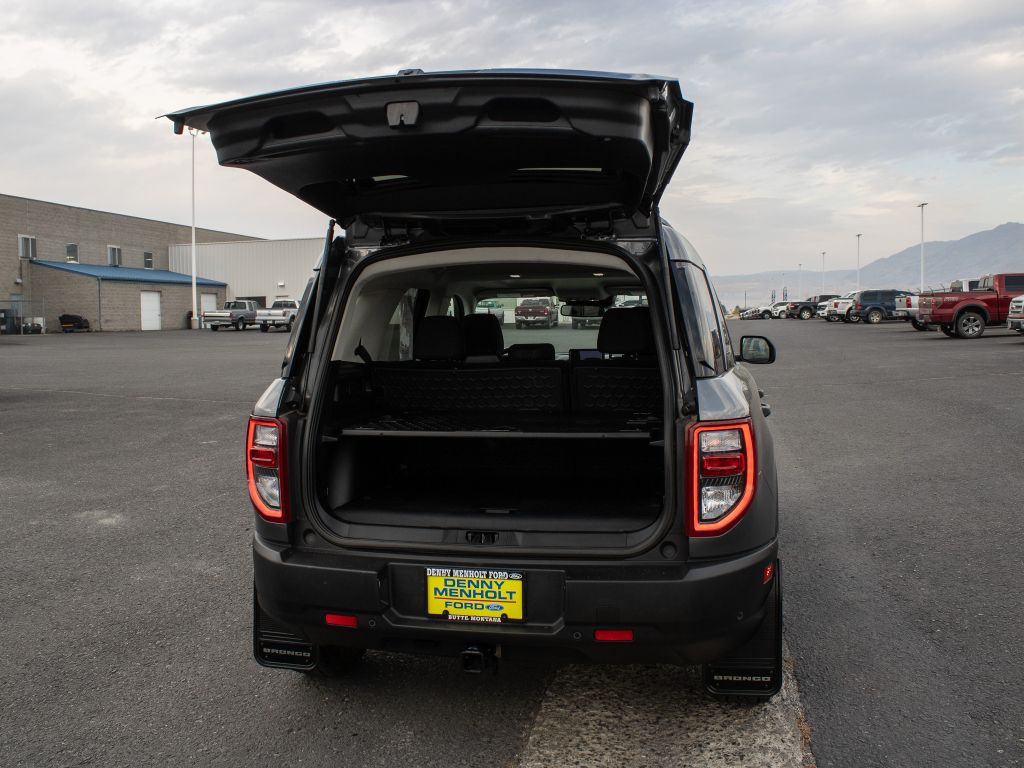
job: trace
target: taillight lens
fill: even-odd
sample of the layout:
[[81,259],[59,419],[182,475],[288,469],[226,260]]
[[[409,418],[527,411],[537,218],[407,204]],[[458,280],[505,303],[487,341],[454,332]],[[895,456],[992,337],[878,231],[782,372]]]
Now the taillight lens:
[[246,445],[246,466],[249,495],[255,511],[266,520],[273,522],[285,522],[289,520],[287,497],[286,453],[285,426],[281,420],[251,417],[249,422]]
[[733,422],[697,423],[690,428],[689,451],[690,512],[687,516],[687,531],[690,536],[711,536],[723,533],[735,525],[746,511],[753,499],[756,470],[754,444],[750,420]]

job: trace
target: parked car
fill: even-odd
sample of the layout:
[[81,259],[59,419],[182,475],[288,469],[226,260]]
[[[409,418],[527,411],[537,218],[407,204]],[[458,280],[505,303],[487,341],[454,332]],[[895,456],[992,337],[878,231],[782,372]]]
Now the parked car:
[[789,301],[775,302],[771,307],[771,317],[774,319],[778,319],[785,318],[787,312]]
[[476,302],[473,310],[475,314],[490,314],[496,316],[501,323],[504,323],[505,309],[504,305],[501,300],[492,298],[488,299],[482,299]]
[[291,299],[278,299],[273,302],[270,308],[265,309],[261,308],[256,311],[256,322],[259,326],[261,332],[267,332],[272,328],[284,328],[290,332],[299,308],[299,302]]
[[825,319],[829,300],[825,300],[818,302],[816,306],[815,317]]
[[58,319],[62,332],[67,333],[78,331],[83,331],[87,332],[91,331],[90,323],[87,319],[79,315],[69,314],[61,314]]
[[1014,297],[1010,304],[1007,317],[1007,325],[1009,329],[1017,331],[1019,333],[1024,334],[1024,295]]
[[860,317],[851,317],[849,311],[853,304],[857,291],[851,291],[846,294],[834,298],[827,301],[826,310],[826,320],[830,322],[859,322]]
[[213,331],[217,331],[222,327],[232,327],[239,331],[244,331],[248,325],[255,325],[258,305],[254,300],[233,300],[225,302],[223,310],[213,310],[202,313],[202,322]]
[[872,289],[859,291],[854,298],[852,306],[849,312],[850,317],[856,317],[868,324],[877,324],[885,320],[895,319],[897,302],[909,295],[910,291],[893,289]]
[[777,312],[785,308],[788,304],[788,302],[774,302],[776,303],[761,306],[754,309],[752,318],[770,319],[778,316]]
[[550,298],[544,297],[523,299],[514,311],[515,327],[519,329],[536,326],[550,328],[557,326],[559,321],[559,310],[556,302]]
[[815,316],[818,304],[829,299],[836,298],[836,294],[825,294],[812,296],[802,301],[789,302],[786,309],[786,315],[790,318],[810,319]]
[[1024,273],[1009,273],[984,276],[974,291],[935,292],[920,298],[918,320],[923,323],[937,326],[946,336],[964,338],[977,338],[983,334],[987,326],[1006,323],[1010,302],[1024,291]]
[[[491,668],[504,659],[566,655],[594,661],[703,664],[705,685],[713,694],[766,698],[781,687],[782,606],[777,540],[777,482],[773,445],[751,367],[774,360],[775,348],[762,335],[740,338],[737,353],[703,263],[691,245],[661,218],[658,204],[690,137],[692,109],[674,80],[587,72],[512,70],[426,74],[414,69],[395,76],[303,88],[171,113],[176,128],[209,131],[221,164],[249,169],[317,207],[345,228],[335,240],[332,225],[314,283],[307,291],[282,370],[254,407],[246,437],[246,469],[254,524],[254,656],[262,665],[325,675],[344,674],[368,648],[458,656],[469,673]],[[466,362],[465,321],[484,332],[481,315],[446,316],[446,297],[469,297],[504,288],[512,274],[521,294],[561,286],[563,306],[592,306],[623,288],[647,293],[650,304],[606,309],[593,353],[574,366],[553,358],[552,344],[519,345],[522,357]],[[397,314],[413,340],[406,360],[390,320],[402,305],[418,309]]]

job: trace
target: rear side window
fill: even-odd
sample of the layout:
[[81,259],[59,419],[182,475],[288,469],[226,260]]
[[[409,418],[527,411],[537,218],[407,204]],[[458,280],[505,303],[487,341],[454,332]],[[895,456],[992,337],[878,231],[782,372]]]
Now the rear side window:
[[1005,290],[1008,292],[1015,292],[1017,293],[1024,292],[1024,276],[1007,276],[1005,279]]
[[878,301],[878,291],[865,291],[860,294],[860,303],[867,303],[874,302]]
[[677,278],[681,278],[677,285],[681,305],[684,309],[687,330],[693,357],[694,373],[699,378],[713,377],[725,372],[728,366],[723,343],[723,335],[719,322],[720,312],[704,271],[689,262],[677,263],[675,265]]

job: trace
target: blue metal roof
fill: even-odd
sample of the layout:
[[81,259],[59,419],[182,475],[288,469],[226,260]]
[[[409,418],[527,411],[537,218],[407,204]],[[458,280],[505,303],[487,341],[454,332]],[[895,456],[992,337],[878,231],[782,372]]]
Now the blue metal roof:
[[[138,282],[191,285],[191,275],[163,270],[63,262],[40,260],[32,260],[32,264],[61,270],[106,281]],[[197,277],[195,284],[205,286],[226,286],[226,283],[210,279]]]

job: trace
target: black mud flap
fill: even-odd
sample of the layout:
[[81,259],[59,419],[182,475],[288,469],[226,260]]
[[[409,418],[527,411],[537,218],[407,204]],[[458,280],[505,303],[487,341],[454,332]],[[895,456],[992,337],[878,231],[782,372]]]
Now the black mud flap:
[[767,699],[781,690],[783,677],[782,662],[782,599],[781,568],[776,561],[773,588],[769,598],[770,605],[763,622],[753,636],[743,645],[722,659],[703,665],[704,683],[707,691],[717,696],[751,697]]
[[254,587],[253,594],[253,651],[255,660],[261,665],[266,667],[299,670],[311,670],[316,666],[318,659],[317,647],[305,638],[296,634],[276,621],[262,610],[259,604]]

